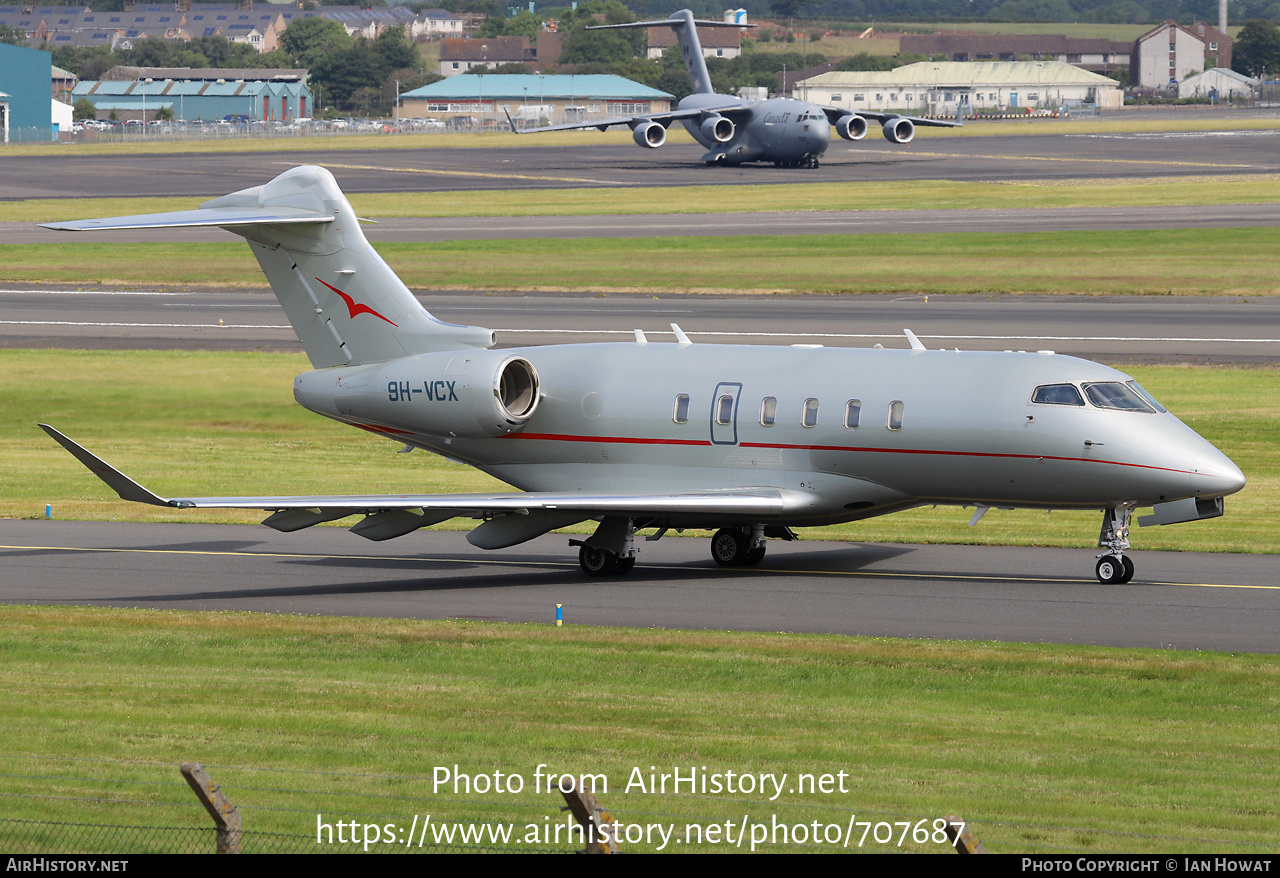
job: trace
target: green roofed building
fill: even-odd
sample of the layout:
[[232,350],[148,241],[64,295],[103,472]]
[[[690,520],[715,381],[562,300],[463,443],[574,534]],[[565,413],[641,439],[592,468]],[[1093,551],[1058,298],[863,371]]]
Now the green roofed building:
[[52,122],[52,66],[50,53],[0,42],[0,143],[19,141],[48,141],[55,138]]
[[400,95],[400,118],[437,118],[457,128],[474,127],[487,122],[506,124],[504,111],[509,112],[519,125],[528,127],[644,113],[664,112],[670,109],[675,96],[614,75],[462,74],[422,87]]

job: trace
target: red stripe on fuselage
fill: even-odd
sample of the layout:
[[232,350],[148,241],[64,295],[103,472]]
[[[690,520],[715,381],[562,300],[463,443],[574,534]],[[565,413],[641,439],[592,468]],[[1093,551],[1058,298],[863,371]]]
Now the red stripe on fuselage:
[[[1145,464],[1085,458],[1010,453],[864,447],[825,445],[797,445],[774,443],[752,443],[744,442],[735,447],[807,451],[828,451],[858,453],[879,453],[1032,460],[1042,460],[1114,465],[1192,475],[1200,474],[1189,471]],[[716,447],[708,440],[655,439],[651,438],[604,436],[588,436],[568,434],[511,433],[499,438],[615,444],[634,444],[638,445]]]

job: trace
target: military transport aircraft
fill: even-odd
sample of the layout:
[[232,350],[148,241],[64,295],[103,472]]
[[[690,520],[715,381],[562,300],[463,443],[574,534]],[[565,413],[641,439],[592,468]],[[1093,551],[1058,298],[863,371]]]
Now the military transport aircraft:
[[314,367],[294,379],[295,400],[316,413],[476,467],[514,486],[520,492],[448,495],[162,497],[143,487],[49,426],[42,428],[126,500],[180,508],[248,508],[270,511],[263,524],[285,532],[360,514],[352,532],[372,540],[392,539],[457,516],[482,520],[467,538],[480,549],[506,548],[580,521],[598,521],[592,536],[576,544],[582,569],[589,575],[623,574],[635,564],[639,531],[651,542],[672,529],[712,529],[711,554],[720,565],[755,565],[765,554],[766,538],[795,539],[794,528],[858,520],[932,503],[977,507],[974,522],[988,507],[1103,510],[1097,577],[1107,583],[1126,582],[1134,575],[1127,536],[1135,507],[1155,507],[1142,524],[1166,524],[1222,515],[1224,496],[1242,489],[1246,478],[1228,458],[1178,420],[1127,375],[1092,362],[1042,351],[1030,353],[929,350],[908,330],[908,349],[695,344],[673,323],[675,343],[658,343],[636,329],[634,341],[496,349],[493,330],[442,322],[426,310],[366,241],[354,211],[327,169],[301,166],[263,185],[215,199],[193,211],[52,224],[47,228],[75,230],[218,226],[246,238]]
[[954,127],[961,123],[864,111],[855,112],[784,97],[755,101],[714,93],[696,27],[743,27],[736,23],[697,19],[685,8],[662,20],[595,26],[589,30],[666,26],[674,30],[695,91],[680,101],[675,111],[629,116],[521,130],[508,118],[514,132],[523,133],[630,126],[636,144],[649,148],[660,148],[666,141],[666,132],[672,123],[679,120],[699,143],[709,150],[700,160],[710,165],[735,165],[747,162],[771,162],[780,167],[816,168],[829,145],[831,124],[845,140],[859,141],[867,134],[869,118],[882,126],[883,135],[891,142],[904,145],[913,139],[916,125]]

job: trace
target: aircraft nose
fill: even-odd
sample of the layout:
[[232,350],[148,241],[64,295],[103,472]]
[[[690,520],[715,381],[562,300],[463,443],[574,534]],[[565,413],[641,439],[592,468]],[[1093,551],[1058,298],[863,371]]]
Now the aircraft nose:
[[1247,479],[1239,467],[1224,454],[1212,446],[1206,446],[1194,459],[1191,466],[1192,471],[1210,479],[1212,496],[1224,496],[1238,492],[1245,486]]

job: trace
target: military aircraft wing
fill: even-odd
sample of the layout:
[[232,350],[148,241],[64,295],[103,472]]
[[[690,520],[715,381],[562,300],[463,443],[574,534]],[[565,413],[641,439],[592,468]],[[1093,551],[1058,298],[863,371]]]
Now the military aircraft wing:
[[582,130],[593,128],[604,131],[611,127],[625,125],[633,129],[640,125],[655,122],[666,128],[676,121],[703,117],[710,115],[719,115],[731,118],[749,112],[749,108],[741,103],[733,103],[718,107],[712,106],[673,110],[667,112],[618,117],[534,128],[518,129],[508,111],[507,116],[513,132],[519,134],[543,133],[555,131]]
[[[772,516],[782,513],[788,503],[778,488],[759,488],[643,494],[576,492],[571,491],[451,494],[247,496],[166,498],[155,494],[51,426],[40,423],[41,428],[125,500],[177,508],[235,508],[269,510],[279,512],[313,510],[320,515],[311,524],[355,514],[421,509],[437,523],[453,517],[486,517],[492,515],[546,513],[568,514],[575,521],[607,514],[751,515]],[[307,516],[294,516],[291,521],[303,521]]]
[[963,123],[959,121],[948,121],[921,117],[905,116],[899,113],[885,113],[823,106],[819,108],[826,114],[830,123],[834,125],[842,118],[852,115],[860,116],[866,119],[872,120],[882,125],[891,120],[907,120],[915,126],[934,127],[963,127]]

